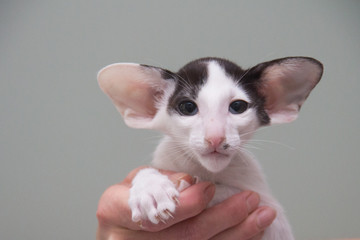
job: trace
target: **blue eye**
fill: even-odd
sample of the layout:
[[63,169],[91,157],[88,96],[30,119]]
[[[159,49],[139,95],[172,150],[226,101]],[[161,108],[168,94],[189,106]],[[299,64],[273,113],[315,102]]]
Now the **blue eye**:
[[178,109],[181,114],[185,116],[191,116],[195,115],[198,111],[198,107],[197,106],[194,102],[190,101],[184,101],[179,104]]
[[229,111],[233,114],[240,114],[244,112],[248,109],[248,104],[249,106],[248,102],[247,102],[243,100],[236,100],[231,103],[229,107]]

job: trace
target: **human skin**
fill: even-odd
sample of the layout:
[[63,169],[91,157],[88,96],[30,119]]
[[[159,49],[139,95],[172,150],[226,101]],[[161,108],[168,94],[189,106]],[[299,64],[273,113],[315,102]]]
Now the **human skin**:
[[97,240],[103,240],[107,239],[116,240],[130,239],[145,240],[180,239],[199,240],[203,239],[222,240],[230,239],[249,240],[260,240],[264,231],[272,222],[276,216],[275,210],[266,206],[258,206],[260,201],[259,195],[255,192],[247,191],[237,194],[222,202],[210,208],[206,208],[215,193],[215,185],[209,182],[202,182],[194,184],[193,178],[189,174],[159,170],[173,181],[175,185],[179,184],[180,180],[184,180],[192,185],[180,193],[178,204],[174,217],[169,219],[165,223],[153,224],[148,221],[143,221],[136,223],[131,220],[131,211],[128,205],[129,190],[131,186],[131,181],[139,170],[144,167],[141,167],[134,170],[120,183],[109,187],[103,194],[99,202],[97,213],[98,223],[97,236]]

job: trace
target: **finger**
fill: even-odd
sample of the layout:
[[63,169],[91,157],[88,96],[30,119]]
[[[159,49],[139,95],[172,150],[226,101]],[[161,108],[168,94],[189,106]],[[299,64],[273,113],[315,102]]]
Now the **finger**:
[[251,192],[242,192],[244,193],[236,194],[223,202],[208,209],[199,215],[182,223],[173,226],[173,228],[168,229],[171,238],[173,232],[173,237],[177,236],[177,239],[208,239],[223,231],[236,225],[244,221],[248,214],[254,210],[258,205],[260,200],[258,194]]
[[[179,228],[172,231],[170,230],[173,229],[178,225],[182,225],[184,220],[190,218],[198,214],[204,210],[209,202],[212,198],[214,194],[215,190],[215,186],[208,182],[204,182],[197,184],[190,187],[180,194],[180,205],[177,209],[175,217],[166,224],[161,223],[157,225],[151,224],[147,226],[142,226],[144,231],[135,231],[138,226],[130,225],[132,223],[131,219],[130,214],[125,216],[122,223],[123,226],[127,225],[127,229],[121,226],[116,227],[119,236],[126,236],[130,239],[147,240],[187,239],[189,238],[180,238],[178,232]],[[130,224],[128,223],[124,223],[125,221],[131,222]],[[181,228],[180,226],[180,232],[183,232]],[[163,232],[159,230],[164,229]]]
[[[176,199],[176,201],[183,202],[176,211],[176,217],[165,224],[160,224],[153,226],[149,221],[141,221],[134,223],[129,216],[131,216],[131,211],[128,205],[129,191],[132,181],[139,171],[149,166],[141,166],[131,171],[121,184],[112,186],[105,191],[99,203],[98,212],[97,214],[99,221],[104,221],[116,223],[121,226],[136,230],[144,229],[151,230],[159,230],[176,223],[182,220],[195,215],[205,208],[207,204],[211,199],[215,191],[209,191],[204,195],[205,190],[211,183],[201,184],[187,193],[182,197],[180,196],[181,200]],[[194,183],[194,179],[191,175],[167,170],[157,170],[168,177],[175,185],[179,191],[186,189]],[[116,213],[118,217],[121,216],[121,220],[116,220]]]
[[242,236],[246,239],[252,237],[256,235],[260,232],[262,232],[275,220],[276,216],[276,212],[273,208],[267,207],[260,207],[252,214],[249,217],[249,218],[240,225],[238,230]]
[[126,185],[120,184],[115,185],[111,186],[104,192],[99,201],[96,215],[100,225],[105,226],[123,227],[132,228],[140,228],[136,224],[131,221],[131,212],[127,202],[129,195],[129,189]]
[[251,239],[261,239],[261,237],[259,238],[264,231],[272,222],[276,218],[276,214],[275,210],[269,207],[261,207],[249,215],[249,216],[245,221],[238,225],[228,229],[225,231],[219,234],[211,240],[215,240],[222,239],[220,240],[234,239],[234,238],[246,240]]
[[198,214],[205,209],[207,205],[214,195],[215,190],[215,186],[208,182],[203,182],[187,188],[180,196],[179,199],[180,204],[177,208],[173,218],[171,218],[165,223],[153,224],[149,221],[138,222],[136,223],[132,221],[131,215],[131,211],[128,204],[129,189],[126,185],[119,184],[109,187],[104,193],[99,202],[97,213],[99,224],[108,225],[135,230],[159,231],[172,225],[182,221],[185,219],[190,218]]
[[[147,228],[155,230],[160,230],[186,218],[193,209],[194,214],[205,208],[208,202],[212,197],[214,193],[210,193],[211,196],[207,202],[206,195],[204,197],[204,189],[210,184],[200,185],[193,189],[181,198],[184,203],[179,206],[177,212],[179,212],[179,217],[177,217],[165,224],[153,225],[146,221],[133,222],[131,218],[131,211],[128,205],[129,191],[133,179],[139,171],[149,166],[141,166],[131,171],[122,183],[111,186],[106,190],[100,199],[97,212],[97,217],[100,224],[110,224],[136,230],[146,229]],[[171,181],[173,181],[176,187],[187,187],[191,185],[194,179],[190,175],[183,173],[177,173],[172,171],[158,170],[162,173],[168,176]],[[191,198],[190,202],[187,198]]]

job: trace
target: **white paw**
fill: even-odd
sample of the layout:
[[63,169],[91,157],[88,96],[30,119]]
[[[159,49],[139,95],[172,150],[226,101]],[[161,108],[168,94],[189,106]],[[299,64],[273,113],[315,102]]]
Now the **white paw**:
[[138,222],[142,220],[149,220],[156,225],[160,222],[164,222],[172,216],[178,203],[179,192],[176,188],[175,184],[166,176],[155,169],[151,168],[147,168],[138,172],[132,182],[132,186],[130,190],[129,205],[132,212],[132,219],[134,222]]

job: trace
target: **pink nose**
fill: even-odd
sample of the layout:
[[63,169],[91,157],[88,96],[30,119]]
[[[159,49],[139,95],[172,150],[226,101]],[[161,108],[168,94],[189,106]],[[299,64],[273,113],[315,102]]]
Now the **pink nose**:
[[216,149],[225,139],[225,138],[221,136],[222,137],[209,137],[204,140],[212,147]]

